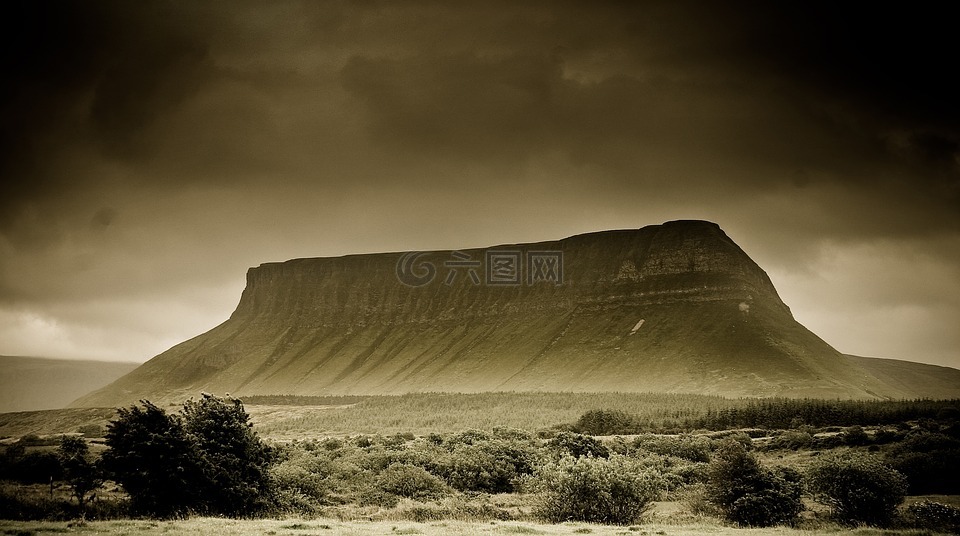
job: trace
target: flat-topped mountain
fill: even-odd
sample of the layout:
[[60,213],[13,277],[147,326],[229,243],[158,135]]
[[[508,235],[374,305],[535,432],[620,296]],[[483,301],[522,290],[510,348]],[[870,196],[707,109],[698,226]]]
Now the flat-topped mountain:
[[639,391],[708,393],[735,396],[767,396],[863,398],[924,396],[916,382],[890,382],[858,360],[842,355],[797,322],[766,275],[714,222],[676,221],[638,229],[589,233],[555,241],[452,251],[353,255],[262,264],[248,271],[246,287],[231,319],[204,334],[173,347],[112,384],[77,400],[76,406],[126,405],[139,399],[178,400],[205,391],[234,394],[390,394],[424,391]]

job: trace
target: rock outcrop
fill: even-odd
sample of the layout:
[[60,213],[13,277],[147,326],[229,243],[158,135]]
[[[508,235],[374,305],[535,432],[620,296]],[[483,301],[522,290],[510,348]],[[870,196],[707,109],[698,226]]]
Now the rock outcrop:
[[229,320],[206,333],[171,348],[109,386],[76,401],[77,406],[123,405],[140,399],[177,400],[205,391],[235,394],[390,394],[421,391],[642,391],[710,393],[734,396],[770,396],[862,398],[919,396],[905,385],[890,385],[798,324],[766,275],[714,222],[677,221],[639,229],[590,233],[556,241],[456,251],[375,254],[293,260],[251,268],[238,307]]

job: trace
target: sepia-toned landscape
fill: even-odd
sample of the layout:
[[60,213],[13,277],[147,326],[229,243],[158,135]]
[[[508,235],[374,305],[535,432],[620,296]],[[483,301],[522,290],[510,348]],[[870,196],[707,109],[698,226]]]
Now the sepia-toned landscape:
[[[485,286],[467,275],[432,286],[438,268],[428,258],[453,256],[453,252],[420,253],[409,267],[410,255],[384,254],[290,261],[251,268],[240,303],[229,320],[73,402],[70,409],[0,414],[7,517],[17,519],[191,518],[177,522],[82,522],[75,530],[247,534],[327,530],[347,534],[406,533],[617,533],[607,524],[642,533],[697,533],[732,526],[782,526],[815,534],[847,524],[955,531],[960,477],[960,370],[841,354],[796,322],[767,276],[715,223],[682,220],[629,231],[595,233],[552,242],[462,251],[457,260],[503,255],[521,261],[513,272],[470,263],[467,269],[484,271]],[[563,254],[553,281],[523,281],[520,269],[532,270],[531,252]],[[263,521],[227,524],[203,516],[299,519],[285,524]],[[10,523],[11,530],[57,530],[60,525]],[[463,265],[441,264],[454,276]],[[493,274],[507,278],[503,285],[490,284]]]
[[834,535],[938,536],[960,533],[960,121],[951,66],[957,49],[948,12],[930,5],[867,8],[824,2],[353,2],[15,1],[3,6],[0,150],[0,533],[270,535],[367,534]]

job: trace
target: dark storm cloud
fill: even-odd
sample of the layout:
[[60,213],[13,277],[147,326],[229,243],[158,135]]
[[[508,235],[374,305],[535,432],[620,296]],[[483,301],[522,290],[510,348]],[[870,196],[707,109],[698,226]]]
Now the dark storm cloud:
[[[62,195],[95,177],[76,177],[64,148],[144,165],[133,180],[182,184],[197,181],[235,182],[246,175],[283,172],[289,181],[313,176],[335,185],[354,163],[324,161],[322,153],[333,149],[336,158],[365,141],[351,138],[351,127],[359,122],[377,151],[401,166],[442,157],[455,167],[463,160],[490,166],[518,165],[545,152],[559,152],[575,163],[601,167],[611,187],[712,182],[721,174],[731,195],[778,188],[802,175],[807,183],[830,181],[876,185],[895,198],[943,211],[958,204],[956,85],[943,65],[951,44],[945,16],[923,10],[867,11],[824,3],[768,2],[506,3],[455,9],[444,3],[211,3],[192,6],[155,1],[142,3],[112,2],[15,3],[8,6],[5,67],[13,81],[4,100],[3,159],[9,186],[1,228],[8,230],[45,196]],[[335,100],[343,89],[354,98],[356,117],[333,118],[330,109],[291,109],[290,102]],[[683,183],[661,171],[666,159],[696,161]],[[902,165],[910,183],[893,173],[864,172],[860,163],[886,157],[892,169]],[[794,168],[782,177],[760,172],[767,165]],[[298,113],[317,120],[282,128]],[[20,225],[26,243],[40,242]],[[737,175],[720,167],[745,169]]]
[[25,213],[48,197],[69,196],[75,189],[85,187],[91,178],[62,167],[65,153],[74,150],[100,152],[121,159],[139,158],[150,151],[150,140],[144,137],[151,123],[195,91],[204,78],[206,46],[199,30],[205,25],[203,11],[165,2],[83,1],[38,2],[16,1],[2,4],[2,61],[0,65],[5,81],[0,92],[0,112],[4,118],[0,130],[0,169],[5,183],[0,209],[0,230],[16,239],[15,227],[24,225]]
[[[151,332],[146,303],[162,303],[155,317],[182,318],[183,303],[215,309],[196,296],[224,295],[208,326],[229,315],[247,266],[284,258],[400,249],[481,246],[499,242],[548,239],[611,227],[634,227],[682,217],[714,219],[767,269],[788,278],[801,301],[818,271],[845,270],[849,277],[800,307],[824,313],[830,293],[850,288],[849,303],[872,303],[883,310],[937,302],[913,321],[960,319],[960,296],[954,288],[933,297],[960,266],[951,246],[960,234],[960,123],[952,67],[957,50],[947,9],[921,5],[862,8],[823,2],[488,2],[457,6],[448,2],[175,2],[153,1],[17,2],[4,3],[0,141],[0,304],[22,308],[0,310],[23,325],[54,326],[59,318],[65,333],[97,332],[109,340],[108,316]],[[925,265],[926,283],[910,283],[911,267],[870,270],[871,255],[886,261],[915,256]],[[829,324],[856,315],[855,306],[834,306]],[[8,328],[21,341],[32,331]],[[875,291],[894,281],[898,291]],[[837,249],[850,252],[830,265]]]
[[[936,208],[960,215],[960,107],[956,99],[960,86],[950,65],[959,48],[948,8],[927,1],[906,6],[853,4],[830,2],[744,2],[707,5],[719,25],[730,25],[737,29],[720,49],[736,59],[738,66],[759,77],[777,77],[794,86],[795,100],[848,137],[859,137],[865,146],[888,159],[883,163],[911,176],[913,194],[943,202]],[[869,179],[851,174],[845,180],[873,182]],[[892,192],[894,200],[901,192]]]
[[956,81],[947,62],[957,48],[953,26],[947,8],[928,2],[913,3],[910,7],[889,5],[869,6],[830,2],[801,2],[767,3],[753,2],[743,5],[736,16],[746,17],[749,34],[738,51],[748,58],[752,57],[756,68],[769,70],[807,81],[841,98],[848,99],[851,106],[870,109],[890,123],[901,122],[934,128],[941,127],[955,130],[960,124],[960,116],[955,97]]
[[419,56],[401,61],[353,58],[343,70],[344,86],[370,106],[372,118],[372,131],[379,141],[396,144],[429,154],[453,152],[474,159],[500,159],[514,151],[533,152],[553,126],[552,102],[561,82],[559,63],[543,57],[514,55],[509,57],[485,60],[472,55]]
[[[623,168],[622,173],[642,184],[643,152],[700,153],[704,158],[795,167],[789,177],[728,176],[731,189],[769,187],[806,175],[806,181],[839,180],[858,188],[870,183],[890,192],[892,198],[923,204],[933,201],[938,210],[950,210],[958,199],[956,84],[945,65],[951,42],[944,13],[864,10],[824,3],[654,3],[566,5],[560,9],[534,3],[526,31],[483,33],[497,12],[436,12],[453,35],[439,47],[429,25],[423,32],[411,23],[390,54],[376,48],[354,56],[343,70],[344,87],[367,106],[370,134],[379,141],[432,157],[445,154],[474,159],[520,158],[544,150],[561,150],[579,160]],[[430,9],[419,4],[406,10],[408,18],[427,17]],[[888,166],[885,174],[861,169],[865,160]],[[464,16],[472,16],[476,27],[462,26]]]

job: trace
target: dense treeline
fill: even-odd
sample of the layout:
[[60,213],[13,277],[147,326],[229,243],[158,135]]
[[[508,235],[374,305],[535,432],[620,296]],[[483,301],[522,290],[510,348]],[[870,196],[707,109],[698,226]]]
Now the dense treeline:
[[721,430],[743,428],[789,429],[804,426],[870,426],[894,424],[923,419],[949,419],[958,415],[959,400],[908,400],[886,401],[801,399],[742,399],[740,404],[727,407],[706,407],[699,410],[687,410],[685,414],[668,416],[630,413],[625,411],[604,409],[588,411],[581,416],[574,426],[575,430],[597,435],[632,434],[647,432],[685,432],[697,430]]
[[892,424],[925,418],[936,419],[945,414],[955,414],[960,404],[959,400],[901,400],[887,401],[800,399],[762,399],[748,402],[745,406],[718,410],[709,410],[702,416],[697,424],[699,428],[715,430],[743,427],[793,428],[803,424],[819,427],[827,426],[874,425]]

